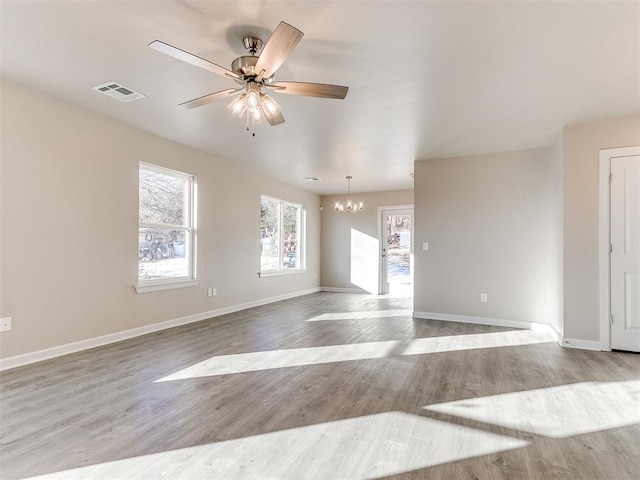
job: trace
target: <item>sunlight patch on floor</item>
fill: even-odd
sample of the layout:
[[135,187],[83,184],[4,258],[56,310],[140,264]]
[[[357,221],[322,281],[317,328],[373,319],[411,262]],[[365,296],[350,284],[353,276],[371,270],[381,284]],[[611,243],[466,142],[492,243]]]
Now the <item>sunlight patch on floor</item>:
[[267,351],[215,356],[159,379],[155,382],[160,382],[273,369],[314,365],[338,362],[374,359],[400,355],[406,356],[485,348],[492,348],[553,342],[554,338],[548,332],[531,330],[519,330],[514,331],[435,337],[413,339],[407,342],[395,341],[386,341]]
[[538,344],[542,343],[555,342],[555,337],[547,330],[521,330],[487,333],[422,338],[413,339],[402,352],[402,355],[416,355],[486,348],[492,348]]
[[426,406],[426,410],[447,414],[555,438],[561,438],[632,425],[640,423],[640,380],[615,382],[586,382],[475,398]]
[[217,356],[212,357],[206,360],[162,378],[156,381],[167,381],[209,376],[239,373],[272,369],[368,359],[383,358],[389,355],[400,342],[394,341],[387,341],[383,342],[376,342],[289,349],[255,352]]
[[52,480],[91,479],[184,478],[230,479],[249,478],[273,479],[284,478],[309,479],[338,479],[363,480],[408,472],[449,462],[527,446],[526,441],[400,412],[382,413],[290,429],[248,437],[136,457],[79,468],[31,478]]
[[411,316],[413,311],[412,309],[396,309],[394,310],[381,310],[367,311],[345,312],[325,313],[309,319],[306,321],[311,322],[332,320],[330,321],[343,320],[375,319],[380,318],[402,317]]

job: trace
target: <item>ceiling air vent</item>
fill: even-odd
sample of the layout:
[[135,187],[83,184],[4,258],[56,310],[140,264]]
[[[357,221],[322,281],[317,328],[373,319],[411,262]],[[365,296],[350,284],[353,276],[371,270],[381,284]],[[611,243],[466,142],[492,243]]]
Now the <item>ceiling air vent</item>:
[[95,90],[118,100],[122,102],[128,102],[139,99],[146,97],[143,94],[136,92],[131,89],[120,84],[112,81],[92,87]]

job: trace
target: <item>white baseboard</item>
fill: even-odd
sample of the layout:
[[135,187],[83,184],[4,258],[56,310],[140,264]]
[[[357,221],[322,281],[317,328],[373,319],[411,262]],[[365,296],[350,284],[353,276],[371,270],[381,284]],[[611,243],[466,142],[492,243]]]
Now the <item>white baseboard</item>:
[[325,292],[342,293],[350,293],[365,294],[369,294],[371,293],[364,290],[365,289],[357,288],[332,287],[323,287],[325,286],[321,287],[321,291]]
[[486,317],[467,316],[450,314],[413,311],[413,318],[422,319],[428,319],[446,321],[465,323],[487,325],[513,328],[528,329],[533,329],[536,324],[531,322],[527,322],[504,319],[498,319]]
[[457,322],[497,326],[503,327],[527,329],[543,328],[547,329],[550,334],[554,336],[558,344],[564,347],[583,349],[597,351],[602,351],[600,342],[576,339],[564,338],[562,334],[554,325],[545,323],[538,323],[480,317],[458,315],[424,312],[414,312],[413,317],[419,319],[428,319]]
[[93,348],[115,343],[124,340],[182,325],[196,322],[255,307],[317,292],[322,291],[319,287],[278,296],[261,299],[254,301],[190,315],[166,321],[102,336],[15,356],[0,359],[0,371],[6,370]]
[[601,343],[597,341],[591,341],[578,339],[562,338],[560,344],[565,347],[590,350],[597,351],[602,351]]

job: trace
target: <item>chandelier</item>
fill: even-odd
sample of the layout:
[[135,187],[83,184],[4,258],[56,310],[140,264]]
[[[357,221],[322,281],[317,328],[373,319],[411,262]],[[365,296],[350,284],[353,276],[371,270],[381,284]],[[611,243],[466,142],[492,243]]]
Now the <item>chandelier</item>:
[[259,83],[249,81],[246,86],[243,93],[237,97],[228,105],[228,109],[234,114],[241,118],[246,114],[247,126],[247,130],[253,130],[255,124],[260,122],[264,119],[272,119],[280,113],[280,105],[270,96],[261,92],[261,88]]
[[352,202],[350,194],[350,185],[352,176],[347,176],[346,178],[348,181],[348,194],[346,203],[338,202],[335,203],[335,210],[346,213],[356,213],[364,209],[364,205],[362,201],[356,202]]

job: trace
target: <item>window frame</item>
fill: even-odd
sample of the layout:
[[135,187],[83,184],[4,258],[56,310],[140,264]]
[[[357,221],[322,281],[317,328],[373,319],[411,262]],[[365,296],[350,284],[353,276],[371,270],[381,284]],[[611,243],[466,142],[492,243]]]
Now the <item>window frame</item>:
[[[258,258],[259,270],[258,274],[261,278],[265,277],[305,273],[306,271],[306,208],[301,204],[292,202],[268,195],[261,194],[260,199],[260,212],[262,209],[263,199],[278,203],[278,235],[279,239],[278,250],[278,269],[262,269],[262,233],[260,224],[260,245]],[[283,268],[284,254],[284,242],[282,232],[284,213],[285,206],[300,208],[299,233],[299,239],[298,244],[299,250],[298,259],[298,267],[294,268]]]
[[186,276],[148,279],[141,279],[138,269],[138,278],[135,287],[137,293],[143,293],[162,290],[194,286],[198,285],[196,266],[196,254],[197,250],[196,237],[196,198],[197,184],[196,177],[192,174],[146,162],[140,161],[138,167],[138,192],[140,187],[140,171],[144,170],[181,179],[186,181],[185,203],[183,219],[183,225],[168,224],[140,221],[140,197],[138,197],[138,236],[141,229],[177,230],[185,232],[185,255],[187,259],[188,272]]

